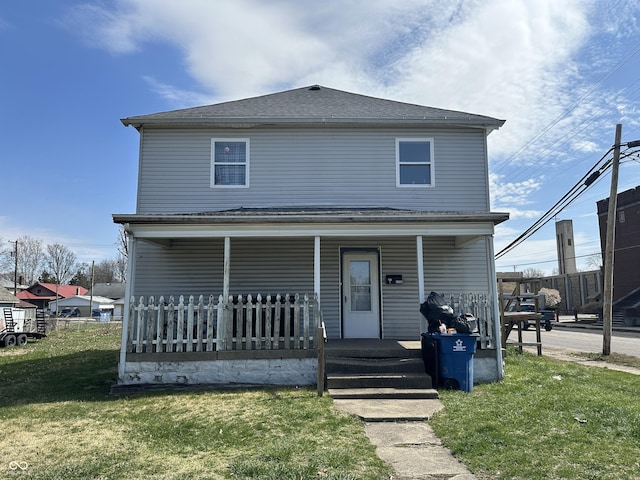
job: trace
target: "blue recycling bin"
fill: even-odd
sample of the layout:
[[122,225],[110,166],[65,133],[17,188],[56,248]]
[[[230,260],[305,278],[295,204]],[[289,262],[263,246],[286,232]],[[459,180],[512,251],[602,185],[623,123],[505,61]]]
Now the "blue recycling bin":
[[446,388],[459,389],[467,392],[471,392],[473,388],[473,357],[476,350],[476,345],[479,334],[455,334],[434,334],[433,337],[438,341],[438,358],[440,383]]

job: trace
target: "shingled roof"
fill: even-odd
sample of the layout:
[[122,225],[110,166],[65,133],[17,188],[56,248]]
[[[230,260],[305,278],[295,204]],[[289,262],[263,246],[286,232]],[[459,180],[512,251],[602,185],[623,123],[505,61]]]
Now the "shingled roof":
[[485,116],[382,99],[338,90],[318,85],[314,85],[262,96],[210,105],[125,118],[120,121],[126,126],[132,125],[138,128],[143,125],[194,125],[239,123],[261,124],[312,123],[362,123],[452,125],[470,126],[484,128],[489,131],[500,127],[505,121]]

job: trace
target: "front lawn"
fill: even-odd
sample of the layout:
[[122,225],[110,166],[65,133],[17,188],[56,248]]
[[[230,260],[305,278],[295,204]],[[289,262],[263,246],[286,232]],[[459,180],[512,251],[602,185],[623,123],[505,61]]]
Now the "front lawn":
[[390,468],[379,459],[365,434],[362,422],[334,408],[330,397],[318,398],[314,389],[285,388],[249,390],[183,392],[157,392],[124,397],[111,396],[108,389],[115,380],[120,333],[118,328],[105,324],[74,327],[54,332],[47,338],[23,347],[0,349],[0,421],[3,425],[0,440],[0,477],[43,479],[228,479],[389,479]]
[[520,355],[511,350],[506,360],[504,381],[494,384],[475,386],[471,394],[456,391],[440,392],[445,409],[430,422],[442,442],[481,479],[512,479],[615,480],[640,479],[640,376],[596,367],[591,367],[539,357],[527,353]]

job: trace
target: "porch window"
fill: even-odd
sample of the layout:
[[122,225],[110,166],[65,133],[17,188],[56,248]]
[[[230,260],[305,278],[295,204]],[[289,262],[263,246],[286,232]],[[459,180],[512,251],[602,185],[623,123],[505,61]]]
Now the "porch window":
[[426,187],[433,186],[433,138],[396,138],[396,181],[397,187]]
[[211,148],[211,187],[249,187],[249,158],[250,156],[249,139],[217,139],[213,138]]

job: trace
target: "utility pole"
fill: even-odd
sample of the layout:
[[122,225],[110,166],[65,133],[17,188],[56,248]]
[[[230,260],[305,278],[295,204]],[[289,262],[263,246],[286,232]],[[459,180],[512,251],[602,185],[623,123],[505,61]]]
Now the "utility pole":
[[93,320],[93,297],[94,275],[94,267],[95,261],[92,261],[91,271],[90,290],[90,295],[89,314],[89,318]]
[[17,295],[17,287],[18,265],[18,240],[14,241],[16,242],[9,242],[15,244],[14,251],[14,290],[13,292],[14,296]]
[[622,125],[617,123],[616,127],[612,165],[611,182],[608,210],[605,249],[604,270],[603,315],[603,349],[602,354],[606,356],[610,355],[611,350],[613,304],[614,252],[617,198],[617,190],[619,166],[621,142]]

